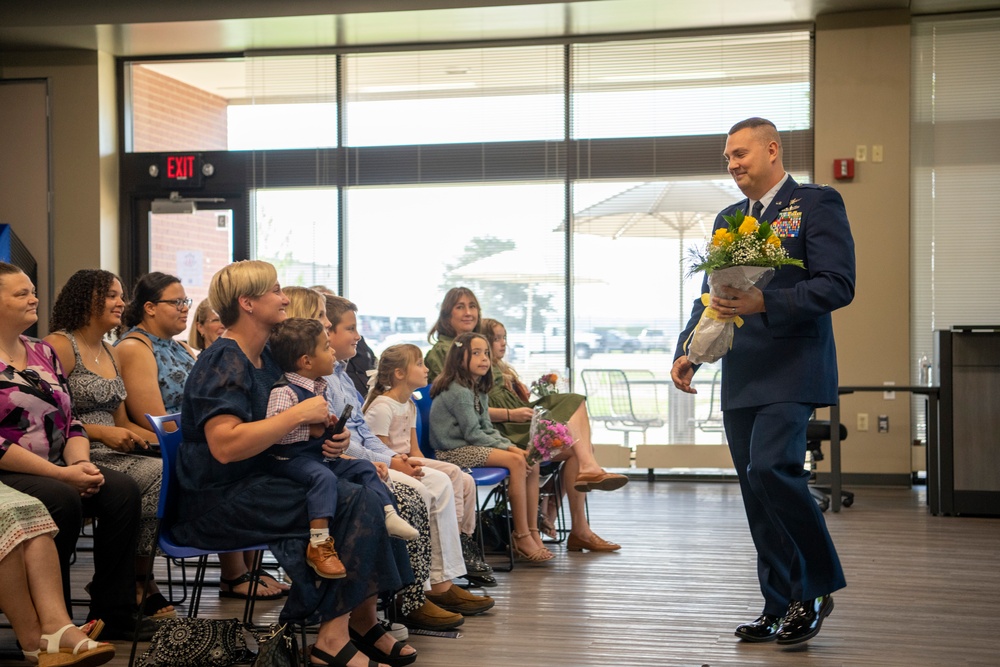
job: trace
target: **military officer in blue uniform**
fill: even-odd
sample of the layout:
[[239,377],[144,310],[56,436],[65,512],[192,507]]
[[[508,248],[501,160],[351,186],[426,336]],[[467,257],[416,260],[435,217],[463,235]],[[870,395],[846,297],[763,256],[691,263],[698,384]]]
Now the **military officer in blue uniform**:
[[[732,348],[722,361],[721,405],[728,442],[739,478],[750,529],[758,556],[758,576],[765,603],[760,617],[735,629],[742,641],[798,644],[814,637],[833,608],[832,593],[846,585],[839,559],[822,514],[807,487],[809,475],[804,468],[807,423],[814,409],[837,401],[838,373],[831,312],[852,302],[855,291],[855,250],[845,207],[839,192],[826,186],[797,184],[783,169],[781,139],[773,122],[752,117],[731,127],[724,150],[729,172],[746,198],[720,212],[714,228],[726,227],[723,217],[741,210],[762,222],[769,221],[790,257],[801,259],[806,267],[782,266],[763,290],[753,288],[746,292],[723,288],[709,302],[724,320],[740,316],[745,322],[735,333]],[[698,300],[680,337],[671,374],[677,389],[696,394],[691,382],[697,367],[688,360],[683,346],[706,308]]]

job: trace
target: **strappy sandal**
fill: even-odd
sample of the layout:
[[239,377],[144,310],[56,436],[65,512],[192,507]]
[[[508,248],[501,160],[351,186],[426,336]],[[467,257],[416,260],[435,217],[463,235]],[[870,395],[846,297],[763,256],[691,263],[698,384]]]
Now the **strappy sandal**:
[[557,537],[556,527],[550,518],[544,515],[540,515],[540,521],[542,532],[548,537],[554,539]]
[[376,643],[382,636],[387,634],[386,630],[378,622],[363,635],[352,629],[348,629],[352,641],[365,655],[379,663],[383,663],[393,667],[404,667],[414,662],[417,657],[417,651],[407,655],[402,655],[402,649],[407,645],[396,640],[390,653],[386,653],[377,647]]
[[46,641],[46,648],[44,652],[40,650],[25,652],[25,655],[37,659],[39,667],[94,667],[105,664],[115,657],[115,648],[111,644],[95,642],[88,638],[82,639],[72,648],[66,648],[60,647],[61,638],[66,631],[77,626],[71,623],[64,626],[54,633],[41,635],[41,639]]
[[[512,546],[515,556],[519,560],[539,564],[550,560],[555,556],[545,548],[539,548],[529,554],[521,550],[514,542]],[[520,534],[512,532],[512,538],[516,540],[530,537],[530,532]]]
[[287,597],[290,592],[290,587],[286,588],[282,588],[280,584],[282,583],[277,577],[263,568],[259,568],[251,573],[249,573],[256,577],[268,588],[273,588],[263,580],[263,577],[268,577],[278,585],[273,587],[280,591],[283,596]]
[[[539,541],[541,541],[541,533],[538,529],[534,528],[530,528],[528,533],[535,533],[539,535]],[[543,546],[540,548],[545,552],[551,555],[554,555],[547,547]]]
[[[359,650],[349,640],[348,643],[340,650],[336,656],[332,656],[324,651],[315,646],[311,649],[309,664],[321,667],[348,667],[348,663]],[[379,667],[379,663],[373,660],[369,659],[367,667]],[[318,658],[325,662],[313,662],[312,658]]]
[[[248,572],[240,576],[232,579],[227,579],[220,577],[220,586],[227,586],[228,590],[220,588],[219,597],[224,598],[232,598],[245,600],[249,597],[249,593],[242,593],[234,590],[236,586],[246,583],[251,584],[250,588],[252,588],[252,583],[256,578],[252,573]],[[273,594],[262,594],[262,590],[268,590],[267,586],[262,584],[258,580],[258,584],[255,597],[256,600],[274,600],[283,597],[281,590]]]

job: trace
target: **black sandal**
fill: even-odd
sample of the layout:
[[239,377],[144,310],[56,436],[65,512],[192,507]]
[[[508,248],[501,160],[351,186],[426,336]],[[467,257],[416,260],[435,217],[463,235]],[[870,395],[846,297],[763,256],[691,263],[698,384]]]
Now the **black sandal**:
[[[244,600],[248,599],[248,594],[235,591],[235,587],[244,583],[250,583],[252,588],[252,583],[257,578],[252,574],[248,572],[239,577],[231,579],[227,579],[220,577],[220,585],[228,587],[228,591],[220,588],[219,597],[224,598],[232,598]],[[266,586],[258,580],[258,584],[255,598],[258,600],[274,600],[282,597],[281,590],[272,595],[265,595],[261,594],[261,590],[268,590]]]
[[[173,602],[166,599],[160,591],[148,593],[141,606],[143,615],[147,616],[155,620],[161,620],[177,617],[176,610],[162,611],[169,606],[173,606]],[[146,576],[141,574],[136,576],[136,583],[143,585],[146,583]]]
[[[269,577],[279,584],[281,583],[277,577],[263,568],[259,568],[251,573],[249,573],[261,580],[261,584],[267,584],[261,578],[265,576]],[[290,592],[290,587],[286,589],[280,587],[276,590],[279,590],[283,596],[287,597]]]
[[[324,651],[314,646],[311,651],[310,656],[309,665],[313,665],[331,667],[347,667],[349,662],[359,650],[350,641],[338,652],[337,656],[332,656]],[[369,658],[368,667],[378,667],[379,663]],[[325,662],[320,663],[313,662],[312,657],[317,657]]]
[[405,655],[401,653],[406,644],[396,641],[389,655],[374,645],[382,636],[387,634],[384,628],[377,622],[363,636],[353,629],[349,629],[349,633],[352,640],[365,655],[379,663],[387,664],[391,667],[404,667],[414,662],[418,656],[416,650],[411,654]]
[[143,614],[155,620],[160,620],[177,617],[176,609],[164,611],[168,606],[173,606],[172,602],[168,601],[159,591],[151,594],[144,600],[142,607]]

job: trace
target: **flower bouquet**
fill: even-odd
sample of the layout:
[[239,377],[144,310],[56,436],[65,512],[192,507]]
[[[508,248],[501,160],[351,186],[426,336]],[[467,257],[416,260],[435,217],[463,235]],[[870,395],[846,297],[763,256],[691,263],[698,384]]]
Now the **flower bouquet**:
[[543,375],[538,379],[531,383],[531,391],[540,398],[550,395],[559,393],[557,386],[560,377],[555,373],[549,373]]
[[697,364],[714,362],[726,354],[731,347],[735,328],[742,326],[743,320],[739,316],[729,320],[720,320],[718,311],[709,306],[711,295],[717,295],[721,286],[747,291],[753,287],[763,289],[773,276],[775,269],[785,265],[805,268],[801,260],[790,258],[768,222],[761,224],[753,216],[746,216],[742,210],[737,210],[734,215],[722,217],[727,223],[727,227],[717,229],[703,250],[693,250],[692,255],[694,262],[690,274],[706,271],[711,294],[702,294],[701,301],[706,307],[695,329],[683,346],[690,362]]
[[550,419],[545,416],[549,412],[544,408],[536,407],[531,420],[528,456],[527,461],[529,467],[540,461],[549,461],[560,452],[572,446],[574,442],[567,425]]

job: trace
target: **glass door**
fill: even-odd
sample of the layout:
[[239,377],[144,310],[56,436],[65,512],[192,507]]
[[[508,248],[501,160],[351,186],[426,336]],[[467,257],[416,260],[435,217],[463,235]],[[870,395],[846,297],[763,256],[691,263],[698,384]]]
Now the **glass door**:
[[[163,204],[169,197],[144,198],[136,200],[137,228],[141,233],[135,244],[137,272],[130,282],[143,273],[157,271],[177,276],[183,283],[187,296],[192,299],[190,327],[197,304],[207,297],[209,284],[214,273],[234,260],[234,233],[238,212],[242,211],[242,201],[235,198],[220,199],[210,202],[186,202]],[[186,341],[186,331],[177,338]]]

